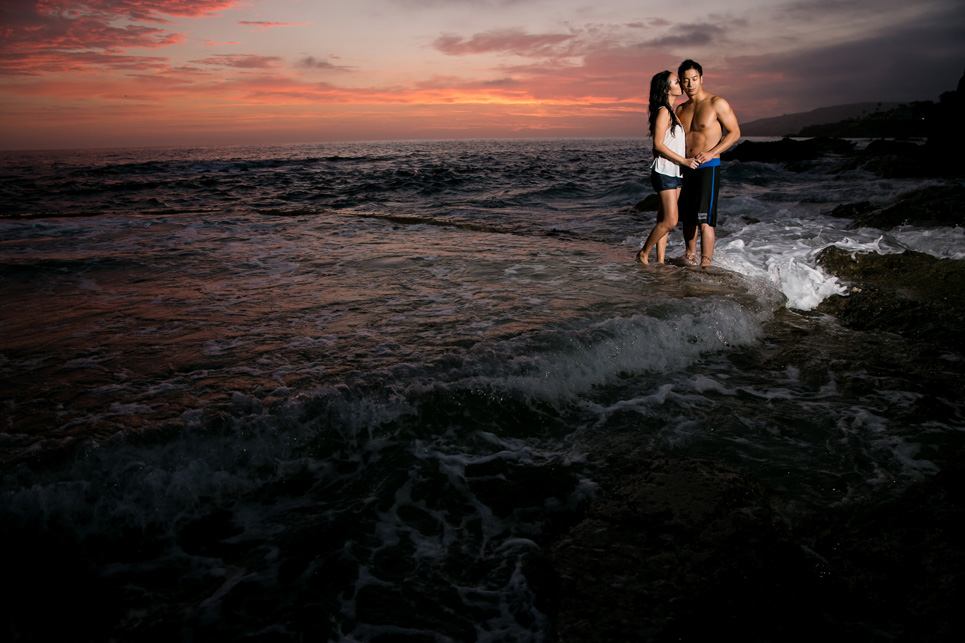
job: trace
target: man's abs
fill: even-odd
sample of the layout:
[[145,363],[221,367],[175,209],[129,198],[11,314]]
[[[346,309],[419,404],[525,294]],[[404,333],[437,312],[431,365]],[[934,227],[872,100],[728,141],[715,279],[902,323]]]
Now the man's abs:
[[688,156],[692,157],[702,152],[707,152],[717,145],[724,135],[711,99],[697,105],[693,117],[687,125],[687,150]]
[[702,131],[696,131],[688,132],[686,139],[687,145],[687,157],[693,157],[702,152],[706,152],[710,150],[721,140],[722,133],[719,127],[710,127]]

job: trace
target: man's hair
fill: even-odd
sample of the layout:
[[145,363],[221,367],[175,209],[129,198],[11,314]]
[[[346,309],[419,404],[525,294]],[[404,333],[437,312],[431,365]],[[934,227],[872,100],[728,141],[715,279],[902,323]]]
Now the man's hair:
[[691,69],[697,70],[698,74],[701,78],[703,74],[701,65],[692,59],[688,59],[683,61],[678,68],[678,77],[682,78],[685,72]]

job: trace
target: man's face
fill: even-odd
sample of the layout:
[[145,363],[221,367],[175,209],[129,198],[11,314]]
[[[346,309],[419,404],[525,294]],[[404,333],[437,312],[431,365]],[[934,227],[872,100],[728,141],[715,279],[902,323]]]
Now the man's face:
[[696,69],[687,69],[681,77],[681,83],[684,90],[688,96],[692,96],[700,91],[702,82],[702,78]]

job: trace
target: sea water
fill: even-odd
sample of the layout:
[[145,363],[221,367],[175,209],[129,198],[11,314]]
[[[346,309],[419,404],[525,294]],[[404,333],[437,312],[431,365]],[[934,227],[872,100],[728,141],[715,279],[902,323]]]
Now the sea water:
[[[549,627],[521,564],[593,500],[608,445],[633,444],[641,461],[659,454],[715,458],[749,472],[793,505],[828,508],[936,473],[943,440],[962,429],[962,401],[942,398],[936,405],[916,382],[917,361],[901,338],[850,331],[813,309],[849,287],[821,269],[814,258],[826,246],[891,254],[910,249],[950,258],[965,258],[963,229],[858,229],[828,213],[839,203],[868,200],[880,205],[928,182],[879,178],[863,172],[830,173],[833,160],[802,171],[764,163],[724,163],[714,267],[642,266],[632,261],[655,217],[632,206],[650,194],[648,139],[566,140],[562,139],[359,143],[239,148],[0,153],[0,468],[0,515],[24,603],[71,615],[81,636],[131,637],[150,630],[181,637],[297,635],[322,640],[539,640]],[[46,628],[28,612],[9,617],[7,626],[24,635]],[[672,233],[668,257],[683,254],[679,228]],[[956,370],[962,356],[942,356]]]

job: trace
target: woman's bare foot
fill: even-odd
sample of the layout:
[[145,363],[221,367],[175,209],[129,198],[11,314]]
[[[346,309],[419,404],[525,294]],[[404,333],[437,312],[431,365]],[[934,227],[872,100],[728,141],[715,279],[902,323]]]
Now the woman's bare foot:
[[643,249],[641,248],[636,255],[636,261],[645,265],[649,265],[648,257],[643,254]]

